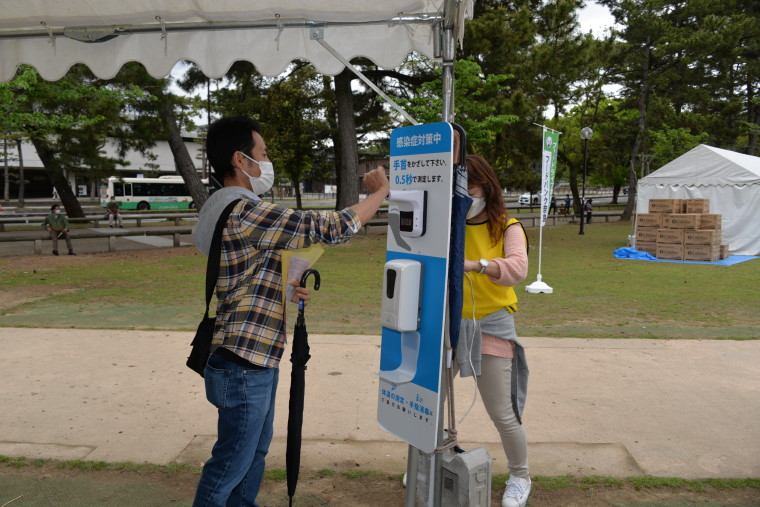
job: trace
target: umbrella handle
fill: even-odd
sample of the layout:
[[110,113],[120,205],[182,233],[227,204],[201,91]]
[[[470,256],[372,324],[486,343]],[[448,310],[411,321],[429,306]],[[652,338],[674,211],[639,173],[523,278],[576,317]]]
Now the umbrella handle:
[[453,129],[459,133],[460,137],[460,150],[459,166],[465,167],[466,161],[466,133],[463,127],[458,124],[452,122],[451,125]]
[[[300,281],[300,287],[306,287],[307,280],[310,275],[314,275],[314,290],[319,290],[320,286],[321,279],[320,275],[318,271],[314,269],[307,269],[302,275]],[[299,298],[299,311],[303,311],[304,307],[304,301]]]

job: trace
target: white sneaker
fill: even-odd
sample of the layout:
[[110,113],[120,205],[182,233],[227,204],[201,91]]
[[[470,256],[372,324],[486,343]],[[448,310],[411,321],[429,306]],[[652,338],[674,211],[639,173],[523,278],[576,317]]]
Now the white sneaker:
[[506,482],[506,490],[502,499],[502,507],[525,507],[531,490],[531,479],[511,478]]

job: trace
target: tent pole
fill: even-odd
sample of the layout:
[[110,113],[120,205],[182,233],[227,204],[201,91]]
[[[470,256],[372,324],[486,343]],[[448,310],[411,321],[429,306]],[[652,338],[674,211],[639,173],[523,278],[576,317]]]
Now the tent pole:
[[316,41],[321,45],[337,59],[348,69],[354,73],[358,77],[368,86],[386,101],[390,105],[395,109],[408,121],[414,125],[420,124],[400,106],[370,80],[357,68],[352,64],[335,49],[324,40],[324,30],[320,28],[312,28],[310,32],[311,39]]
[[448,26],[443,28],[442,34],[443,38],[442,73],[442,121],[449,122],[454,122],[454,70],[455,48],[454,26]]

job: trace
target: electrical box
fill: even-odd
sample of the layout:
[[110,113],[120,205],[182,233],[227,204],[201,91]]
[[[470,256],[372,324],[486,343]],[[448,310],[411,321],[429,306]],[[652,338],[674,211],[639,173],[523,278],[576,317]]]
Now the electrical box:
[[422,279],[422,264],[418,261],[407,259],[397,259],[386,262],[384,270],[382,307],[381,312],[381,324],[385,327],[401,332],[418,330],[419,324],[420,294]]
[[[491,503],[491,481],[492,477],[491,458],[486,449],[481,447],[460,453],[450,450],[442,452],[441,487],[441,507],[489,507]],[[416,497],[419,505],[430,505],[432,490],[428,481],[434,475],[430,473],[434,455],[420,452],[417,459],[418,465]]]
[[442,470],[441,495],[441,507],[489,507],[491,503],[491,458],[485,448],[479,447],[463,453],[454,454],[449,461],[444,459]]
[[423,190],[392,190],[389,195],[388,199],[389,203],[389,213],[399,212],[400,233],[402,236],[415,237],[420,237],[424,235],[426,230],[426,225],[427,191]]

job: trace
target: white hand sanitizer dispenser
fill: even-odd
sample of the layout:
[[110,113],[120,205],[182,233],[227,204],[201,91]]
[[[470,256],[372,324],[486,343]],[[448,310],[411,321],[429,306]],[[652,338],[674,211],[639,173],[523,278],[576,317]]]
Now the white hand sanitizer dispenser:
[[407,259],[397,259],[386,262],[384,272],[381,323],[385,327],[402,332],[409,331],[416,331],[419,326],[420,291],[422,280],[422,264],[418,261]]

